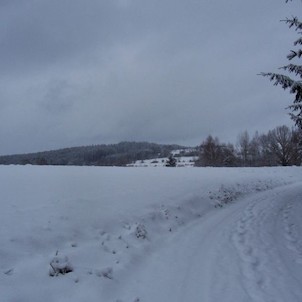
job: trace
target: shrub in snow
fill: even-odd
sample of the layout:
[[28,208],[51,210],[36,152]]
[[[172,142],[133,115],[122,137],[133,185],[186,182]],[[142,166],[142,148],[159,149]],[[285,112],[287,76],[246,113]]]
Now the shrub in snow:
[[73,267],[71,265],[67,256],[59,256],[57,252],[55,257],[51,260],[50,265],[51,267],[49,271],[49,275],[52,276],[57,276],[61,274],[64,275],[73,271]]
[[242,193],[233,188],[227,188],[223,186],[221,186],[217,193],[211,192],[209,192],[210,196],[209,195],[210,199],[217,201],[216,202],[215,207],[223,207],[223,205],[227,204],[237,199],[241,194]]
[[171,154],[168,159],[166,163],[166,167],[176,167],[176,162],[177,164],[176,158]]
[[138,224],[135,231],[135,234],[137,238],[145,239],[147,236],[147,232],[145,226],[142,224]]

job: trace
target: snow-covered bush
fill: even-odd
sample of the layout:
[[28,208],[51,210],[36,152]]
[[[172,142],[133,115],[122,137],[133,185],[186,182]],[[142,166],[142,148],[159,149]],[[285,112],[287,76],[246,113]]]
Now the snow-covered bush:
[[237,199],[242,193],[235,188],[231,187],[226,187],[222,185],[217,192],[209,192],[209,196],[212,201],[213,199],[215,203],[215,207],[222,207],[226,204],[227,204]]
[[135,231],[135,234],[137,238],[145,239],[147,236],[147,232],[145,226],[142,224],[138,224]]
[[64,256],[59,256],[57,252],[55,257],[51,260],[50,265],[51,267],[49,271],[49,275],[53,277],[53,276],[57,276],[61,274],[64,275],[73,271],[73,268],[69,261],[68,257],[63,255]]

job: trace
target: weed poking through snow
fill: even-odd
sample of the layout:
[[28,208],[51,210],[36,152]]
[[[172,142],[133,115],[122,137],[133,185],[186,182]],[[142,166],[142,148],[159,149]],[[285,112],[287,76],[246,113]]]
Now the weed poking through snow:
[[49,276],[53,277],[56,276],[61,275],[59,274],[64,275],[73,271],[73,268],[70,263],[68,257],[63,255],[61,256],[58,255],[58,251],[57,250],[55,257],[51,260],[50,265],[51,267],[49,271]]

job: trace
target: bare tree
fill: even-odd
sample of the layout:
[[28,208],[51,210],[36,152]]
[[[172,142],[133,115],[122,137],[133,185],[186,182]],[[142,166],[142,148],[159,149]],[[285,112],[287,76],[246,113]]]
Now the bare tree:
[[246,166],[251,164],[248,162],[250,154],[250,139],[249,135],[247,131],[243,131],[245,132],[240,133],[237,140],[238,150],[239,148],[239,154],[242,161],[243,166]]
[[203,166],[212,166],[216,167],[223,166],[235,166],[237,162],[237,159],[235,154],[235,150],[232,144],[220,144],[218,138],[213,138],[210,134],[205,141],[201,144],[200,149],[201,150],[200,154],[199,159],[196,163],[196,165]]
[[218,138],[213,138],[210,134],[203,143],[202,141],[202,143],[200,147],[201,151],[199,159],[197,164],[203,166],[218,166],[220,165],[221,151]]
[[250,164],[252,166],[259,166],[261,165],[260,160],[261,162],[261,148],[260,137],[258,133],[258,131],[256,131],[250,142],[249,152]]
[[268,139],[269,147],[271,150],[272,154],[276,157],[278,164],[283,165],[281,166],[286,166],[290,165],[294,163],[294,159],[296,156],[296,148],[295,144],[293,140],[293,133],[288,127],[284,125],[285,126],[280,126],[268,132]]

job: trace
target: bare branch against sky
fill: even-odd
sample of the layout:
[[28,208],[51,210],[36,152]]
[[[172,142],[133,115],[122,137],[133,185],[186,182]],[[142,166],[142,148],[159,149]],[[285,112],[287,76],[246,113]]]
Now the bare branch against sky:
[[0,154],[27,152],[87,144],[112,143],[124,140],[148,141],[197,145],[209,134],[216,135],[225,141],[236,139],[238,133],[246,129],[264,131],[283,124],[292,125],[285,108],[292,102],[288,94],[271,86],[257,74],[262,71],[270,71],[285,63],[288,50],[295,36],[280,20],[302,11],[300,0],[287,3],[281,0],[246,1],[156,0],[151,1],[137,0],[41,0],[0,0]]

